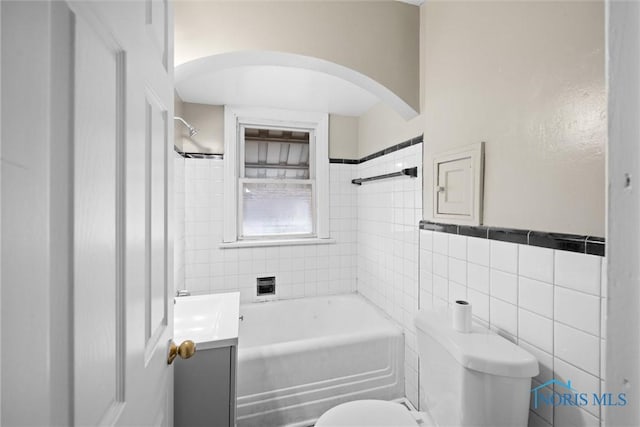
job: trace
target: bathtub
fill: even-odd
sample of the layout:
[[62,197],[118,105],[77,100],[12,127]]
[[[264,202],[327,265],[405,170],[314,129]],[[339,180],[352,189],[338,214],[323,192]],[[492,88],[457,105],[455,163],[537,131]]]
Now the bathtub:
[[310,426],[324,412],[337,404],[358,399],[396,399],[404,396],[403,370],[404,354],[404,338],[401,330],[359,295],[353,294],[241,305],[240,312],[243,319],[240,323],[237,378],[237,426]]

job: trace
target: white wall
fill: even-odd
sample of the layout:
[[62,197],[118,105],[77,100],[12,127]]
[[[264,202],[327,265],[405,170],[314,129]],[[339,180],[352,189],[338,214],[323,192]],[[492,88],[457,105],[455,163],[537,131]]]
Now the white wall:
[[[575,389],[585,393],[600,393],[603,388],[604,369],[606,290],[606,263],[603,257],[464,236],[420,230],[420,308],[446,306],[458,298],[471,301],[475,321],[495,331],[533,354],[539,360],[540,374],[532,380],[532,388],[555,378],[565,382],[570,379]],[[531,409],[530,426],[600,425],[600,407],[591,405],[583,408],[564,406],[554,407],[540,404],[538,409]]]
[[276,276],[276,290],[278,298],[290,298],[353,292],[356,288],[356,209],[355,186],[349,183],[355,173],[355,165],[330,164],[330,236],[336,240],[335,244],[251,248],[219,249],[223,233],[223,160],[207,159],[185,159],[185,287],[194,294],[241,291],[241,302],[253,302],[256,298],[256,277]]
[[418,223],[422,215],[422,143],[371,160],[358,165],[357,174],[361,177],[373,176],[396,171],[403,168],[417,166],[420,172],[418,178],[403,177],[365,183],[357,189],[357,218],[358,222],[357,245],[357,291],[383,310],[391,318],[401,326],[405,334],[405,389],[407,398],[417,407],[418,401],[418,373],[416,340],[413,320],[418,308]]

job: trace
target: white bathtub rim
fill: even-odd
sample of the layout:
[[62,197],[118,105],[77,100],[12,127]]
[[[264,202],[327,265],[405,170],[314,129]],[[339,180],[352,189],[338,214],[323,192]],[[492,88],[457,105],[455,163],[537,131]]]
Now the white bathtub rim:
[[364,331],[351,332],[344,334],[334,334],[318,336],[311,338],[295,339],[273,343],[254,345],[247,347],[243,346],[241,332],[239,335],[238,347],[240,351],[267,346],[278,346],[283,345],[283,349],[296,351],[296,345],[291,343],[307,343],[312,345],[314,340],[320,343],[328,336],[332,337],[347,336],[365,336],[372,337],[368,334],[379,334],[384,331],[384,336],[393,335],[397,333],[403,333],[403,326],[367,298],[356,292],[349,292],[351,293],[336,294],[320,296],[295,298],[278,300],[272,300],[241,304],[240,307],[240,315],[243,315],[243,308],[254,307],[258,308],[265,304],[269,304],[269,308],[295,301],[303,301],[310,302],[318,300],[329,300],[336,298],[350,300],[355,300],[364,305],[385,320],[386,324],[381,327]]
[[403,335],[403,331],[395,325],[389,325],[388,329],[384,331],[369,331],[358,334],[338,334],[301,340],[296,340],[250,347],[242,347],[242,338],[239,339],[238,356],[238,360],[248,360],[267,357],[276,357],[285,354],[293,354],[300,353],[312,349],[319,350],[325,348],[329,345],[334,346],[356,343],[388,338]]

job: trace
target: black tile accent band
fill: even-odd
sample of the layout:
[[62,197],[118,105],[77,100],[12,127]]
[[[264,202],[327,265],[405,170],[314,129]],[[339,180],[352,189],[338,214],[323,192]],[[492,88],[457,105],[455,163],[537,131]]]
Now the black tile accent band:
[[183,154],[185,158],[202,159],[215,159],[222,160],[223,158],[223,154],[211,153],[187,153],[189,152]]
[[477,226],[464,226],[460,225],[462,226],[458,226],[458,234],[467,236],[472,237],[484,238],[488,238],[488,233],[489,229],[487,227]]
[[605,256],[605,241],[603,238],[597,237],[588,236],[586,242],[586,253],[594,255]]
[[182,157],[184,158],[207,159],[223,159],[223,154],[215,153],[193,153],[180,151],[174,144],[174,151]]
[[[328,162],[336,164],[354,164],[356,165],[373,159],[423,142],[423,134],[414,138],[404,141],[400,143],[363,157],[360,159],[352,159],[330,158]],[[173,150],[185,158],[206,158],[223,159],[223,154],[209,153],[191,153],[179,151],[175,145]]]
[[553,233],[548,233],[533,231],[529,234],[529,242],[536,246],[575,252],[586,253],[586,240],[587,236],[583,236],[567,234]]
[[344,164],[359,164],[382,156],[423,142],[423,134],[414,138],[407,140],[395,145],[386,148],[377,152],[370,154],[359,159],[350,159],[330,158],[329,161],[331,163]]
[[359,164],[359,160],[355,159],[344,159],[334,158],[330,158],[329,161],[330,163],[343,164]]
[[501,241],[520,244],[528,244],[528,231],[524,230],[513,229],[499,228],[488,228],[488,239]]
[[427,221],[420,221],[419,229],[421,229],[488,239],[554,249],[600,256],[605,256],[606,248],[605,239],[600,237],[555,233],[542,232],[530,230],[510,229],[506,228],[479,226],[472,226],[436,223]]

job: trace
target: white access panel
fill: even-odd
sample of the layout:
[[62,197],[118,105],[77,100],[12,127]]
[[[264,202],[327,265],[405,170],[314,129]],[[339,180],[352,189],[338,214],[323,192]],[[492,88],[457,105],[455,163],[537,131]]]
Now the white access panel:
[[469,216],[472,215],[472,202],[473,196],[471,188],[473,181],[472,169],[473,169],[471,156],[451,161],[438,164],[438,181],[439,191],[437,192],[438,210],[438,214],[461,215]]
[[433,159],[434,182],[435,186],[433,194],[433,210],[432,215],[434,220],[449,223],[477,225],[481,225],[482,215],[483,181],[484,147],[483,143],[479,143],[435,155]]

